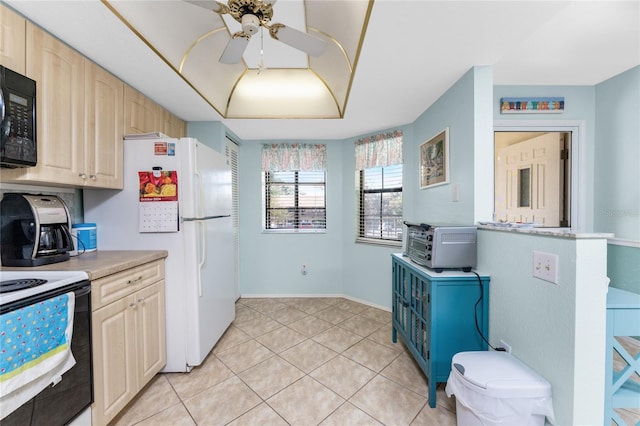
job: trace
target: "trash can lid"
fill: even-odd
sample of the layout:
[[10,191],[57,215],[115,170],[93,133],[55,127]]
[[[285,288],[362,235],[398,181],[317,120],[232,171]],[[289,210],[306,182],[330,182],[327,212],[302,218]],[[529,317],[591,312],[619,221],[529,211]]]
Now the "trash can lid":
[[546,380],[526,365],[509,353],[493,351],[486,351],[482,352],[462,352],[454,355],[452,361],[452,371],[465,381],[486,390],[485,394],[505,395],[507,394],[511,397],[542,397],[551,395],[551,386]]

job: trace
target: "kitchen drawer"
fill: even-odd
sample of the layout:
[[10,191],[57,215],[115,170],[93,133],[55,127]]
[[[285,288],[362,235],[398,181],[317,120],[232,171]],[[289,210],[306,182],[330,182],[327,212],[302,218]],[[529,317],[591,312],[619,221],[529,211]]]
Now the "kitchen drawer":
[[164,279],[164,260],[158,260],[118,272],[108,276],[92,281],[92,311],[129,295],[140,289],[145,287],[158,281]]

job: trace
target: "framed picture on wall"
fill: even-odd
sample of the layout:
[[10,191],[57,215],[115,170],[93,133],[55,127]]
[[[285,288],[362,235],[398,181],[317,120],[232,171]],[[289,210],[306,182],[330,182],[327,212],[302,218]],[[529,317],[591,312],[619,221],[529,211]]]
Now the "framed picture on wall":
[[449,182],[449,139],[448,137],[449,129],[448,127],[443,130],[420,145],[420,188],[423,189],[439,185],[446,184]]

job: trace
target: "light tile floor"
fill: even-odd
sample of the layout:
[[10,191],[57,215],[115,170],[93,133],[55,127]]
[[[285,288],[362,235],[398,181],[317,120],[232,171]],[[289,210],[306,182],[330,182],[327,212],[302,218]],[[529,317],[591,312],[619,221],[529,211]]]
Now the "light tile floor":
[[236,306],[236,318],[202,365],[185,374],[175,373],[159,374],[133,402],[114,420],[113,425],[324,425],[456,425],[455,399],[446,397],[443,384],[438,385],[436,409],[428,406],[428,388],[423,374],[402,343],[393,344],[391,340],[391,313],[341,298],[257,298],[239,300]]

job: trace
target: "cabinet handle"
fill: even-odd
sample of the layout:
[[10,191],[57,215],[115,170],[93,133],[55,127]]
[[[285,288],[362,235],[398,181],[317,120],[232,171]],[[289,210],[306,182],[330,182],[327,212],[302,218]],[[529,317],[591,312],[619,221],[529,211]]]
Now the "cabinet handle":
[[82,179],[86,179],[87,177],[88,176],[84,173],[79,173],[79,177]]
[[143,298],[139,298],[137,302],[140,303],[142,303],[146,300]]
[[97,176],[96,174],[92,174],[89,176],[91,180],[95,181],[97,180]]
[[138,278],[128,280],[127,284],[132,284],[136,282],[141,281],[143,278],[143,276],[141,276],[137,277]]
[[130,303],[129,306],[130,308],[135,310],[137,307],[138,306],[134,303]]

